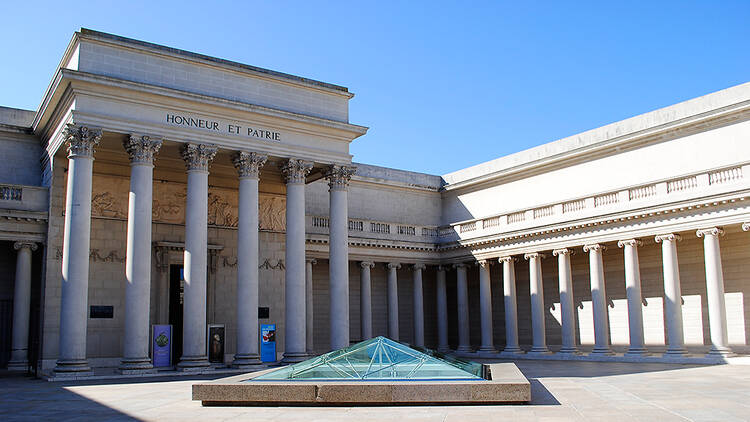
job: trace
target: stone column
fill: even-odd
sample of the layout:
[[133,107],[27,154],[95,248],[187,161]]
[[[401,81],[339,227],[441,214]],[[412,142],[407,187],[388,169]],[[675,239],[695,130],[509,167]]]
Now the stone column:
[[712,346],[708,354],[710,356],[728,356],[732,354],[728,340],[726,307],[723,274],[719,242],[719,237],[725,233],[721,228],[716,227],[697,231],[697,237],[704,237],[704,246],[707,292],[707,299],[709,318],[710,334]]
[[238,208],[237,279],[236,299],[237,313],[236,331],[237,347],[232,366],[238,368],[247,369],[260,364],[259,345],[260,340],[258,315],[259,295],[259,235],[258,231],[259,219],[259,174],[268,157],[254,152],[238,151],[232,158],[233,163],[238,172],[239,180]]
[[122,143],[129,156],[131,169],[127,232],[126,261],[125,324],[123,344],[123,357],[119,368],[122,373],[136,373],[155,372],[149,356],[150,344],[150,319],[151,272],[152,212],[153,170],[154,157],[162,146],[162,139],[152,139],[148,136],[131,135]]
[[479,269],[480,306],[481,345],[478,351],[481,353],[489,353],[493,354],[498,352],[494,347],[493,334],[492,307],[491,288],[490,261],[486,260],[481,260],[477,262]]
[[309,356],[315,356],[314,345],[314,325],[313,292],[313,265],[317,264],[317,259],[307,259],[306,260],[305,276],[306,308],[306,354]]
[[514,266],[515,258],[510,256],[498,258],[498,261],[503,264],[503,279],[505,320],[506,346],[502,353],[507,354],[524,354],[523,350],[519,347],[518,334],[517,309],[515,271]]
[[454,264],[457,272],[457,304],[459,345],[456,352],[471,352],[470,337],[469,312],[467,274],[467,268],[465,264]]
[[567,354],[574,354],[578,352],[575,339],[576,330],[575,325],[575,313],[574,298],[570,257],[574,251],[562,247],[562,249],[553,250],[553,255],[558,257],[559,294],[560,298],[561,316],[561,330],[562,346],[558,353]]
[[422,272],[425,268],[425,264],[415,264],[413,267],[413,311],[414,333],[414,345],[421,347],[424,347],[424,316]]
[[388,271],[387,282],[388,312],[388,335],[390,339],[397,341],[399,340],[399,329],[398,306],[398,301],[397,270],[401,268],[401,264],[392,262],[387,264]]
[[639,268],[638,247],[642,246],[642,241],[635,239],[618,241],[618,247],[624,248],[625,275],[626,291],[628,309],[629,331],[629,348],[625,355],[630,356],[640,356],[648,354],[645,344],[643,326],[642,301],[640,272]]
[[438,338],[438,352],[446,352],[450,351],[448,340],[447,297],[445,266],[438,266],[436,275],[437,293],[437,316]]
[[524,258],[529,261],[530,286],[531,306],[532,328],[532,347],[529,353],[536,354],[549,354],[550,352],[546,344],[545,309],[543,291],[543,279],[542,274],[541,261],[544,257],[544,255],[537,253],[524,254]]
[[206,343],[207,319],[206,315],[207,279],[208,264],[207,259],[208,169],[218,150],[216,146],[188,143],[181,146],[181,154],[187,169],[187,194],[185,216],[184,284],[183,319],[183,354],[178,365],[179,370],[200,370],[205,367],[209,366]]
[[592,305],[595,336],[595,344],[591,354],[609,355],[613,354],[610,348],[608,312],[608,305],[606,293],[602,254],[605,247],[599,244],[592,244],[583,246],[584,252],[589,252],[590,274],[590,284],[592,299]]
[[8,371],[27,371],[29,366],[28,355],[28,341],[30,310],[31,286],[32,252],[38,249],[37,243],[26,241],[19,241],[14,243],[14,248],[17,252],[17,258],[15,276],[12,329],[12,348],[10,360],[7,367]]
[[678,234],[671,234],[656,235],[655,241],[662,244],[663,270],[664,278],[665,300],[665,318],[667,327],[667,349],[664,356],[683,356],[687,354],[684,344],[682,305],[679,270],[676,244],[681,238]]
[[335,350],[349,346],[349,289],[348,234],[348,213],[347,190],[351,176],[356,172],[356,167],[333,165],[326,170],[326,177],[329,182],[330,201],[329,212],[329,263],[330,307],[330,333],[331,349]]
[[69,162],[67,182],[62,264],[62,281],[59,340],[59,357],[54,371],[58,374],[74,374],[78,375],[91,374],[86,358],[87,312],[91,216],[92,178],[94,148],[99,142],[102,135],[101,130],[68,124],[63,135],[67,144]]
[[360,276],[360,288],[361,292],[360,299],[360,310],[361,336],[362,340],[366,340],[372,338],[372,313],[371,290],[371,270],[374,266],[374,262],[362,261],[360,264],[361,269]]
[[283,362],[288,363],[300,362],[306,358],[305,261],[305,180],[312,168],[312,162],[292,158],[282,164],[281,169],[286,182],[286,191],[287,201],[286,205],[285,286],[285,348]]

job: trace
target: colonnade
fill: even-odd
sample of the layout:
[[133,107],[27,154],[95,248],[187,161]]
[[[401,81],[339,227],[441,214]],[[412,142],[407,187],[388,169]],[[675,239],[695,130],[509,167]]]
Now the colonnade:
[[[718,226],[697,230],[696,235],[704,240],[707,299],[711,344],[709,355],[726,356],[733,354],[728,344],[726,309],[724,295],[724,285],[719,244],[719,238],[724,232]],[[667,233],[655,236],[655,241],[661,244],[665,294],[666,348],[665,357],[687,355],[684,340],[680,280],[677,256],[677,242],[681,239],[678,234]],[[638,248],[644,243],[638,239],[625,239],[617,242],[618,247],[623,249],[630,343],[625,356],[636,356],[648,354],[644,341],[641,286]],[[582,249],[588,256],[594,330],[594,345],[591,355],[612,355],[609,333],[609,323],[602,253],[606,247],[601,244],[585,244]],[[557,257],[561,323],[561,354],[579,353],[575,340],[576,334],[574,298],[570,259],[573,248],[561,248],[552,250],[552,255]],[[532,343],[529,354],[551,354],[546,344],[545,311],[541,262],[545,256],[541,251],[524,254],[529,266],[530,309],[532,325]],[[503,266],[503,282],[505,309],[506,347],[501,354],[514,354],[523,353],[518,344],[518,322],[515,283],[515,256],[504,256],[497,259]],[[480,266],[479,284],[481,329],[482,335],[479,353],[492,350],[492,322],[488,259],[477,261]],[[465,263],[453,265],[457,270],[457,286],[458,352],[471,351],[468,341],[468,300],[466,290]],[[438,271],[438,302],[445,289]],[[439,302],[438,327],[442,325],[441,306]],[[750,231],[750,224],[745,223],[742,230]],[[446,348],[443,338],[439,333],[441,347]]]
[[[62,263],[59,357],[55,371],[60,374],[90,372],[86,357],[86,343],[92,175],[94,151],[101,137],[101,131],[71,124],[63,131],[69,156]],[[124,354],[119,368],[124,372],[153,372],[149,356],[149,315],[151,258],[152,192],[154,159],[161,147],[163,140],[133,133],[123,143],[130,160],[131,169],[127,232]],[[183,352],[177,368],[196,371],[209,365],[206,350],[207,199],[209,167],[219,149],[213,145],[185,142],[180,149],[187,173],[184,264],[185,270]],[[297,158],[285,158],[279,166],[286,185],[285,320],[284,362],[298,362],[312,354],[312,260],[305,260],[305,180],[314,163]],[[256,152],[235,151],[232,159],[239,178],[237,297],[237,350],[233,364],[241,368],[259,364],[258,335],[258,179],[268,156]],[[355,168],[345,165],[330,165],[325,172],[330,192],[329,278],[331,350],[350,344],[349,331],[348,228],[347,189]],[[704,241],[708,305],[712,355],[730,355],[719,244],[722,228],[710,227],[696,231]],[[676,246],[681,236],[669,232],[654,237],[662,248],[668,357],[685,355],[680,283]],[[625,238],[617,243],[625,254],[625,273],[630,335],[629,355],[647,354],[644,343],[638,251],[641,240]],[[18,262],[14,322],[12,366],[27,365],[27,342],[31,252],[37,245],[17,242]],[[582,248],[589,257],[595,340],[593,354],[611,354],[602,252],[605,245],[589,243]],[[576,353],[575,318],[569,247],[551,251],[558,260],[562,334],[562,353]],[[529,266],[531,302],[532,342],[530,353],[550,354],[546,343],[542,267],[542,251],[524,254]],[[493,257],[503,265],[506,341],[505,354],[523,353],[519,347],[515,277],[515,256]],[[489,259],[478,260],[479,274],[481,337],[480,353],[494,354]],[[459,352],[470,352],[467,263],[455,263]],[[438,350],[448,351],[446,273],[448,266],[436,267]],[[390,261],[387,265],[388,335],[395,340],[399,340],[397,273],[402,264]],[[372,336],[371,271],[375,263],[361,261],[361,332],[364,339]],[[424,346],[423,264],[412,265],[414,293],[414,345]]]
[[[95,148],[101,137],[101,130],[68,124],[64,132],[69,162],[62,268],[63,275],[61,309],[59,356],[55,372],[59,374],[78,374],[91,373],[86,358],[86,343],[92,168]],[[130,159],[131,172],[127,231],[125,317],[124,347],[120,370],[127,373],[153,372],[149,356],[149,308],[150,296],[153,163],[163,140],[133,133],[123,142]],[[183,349],[177,368],[181,370],[201,370],[209,365],[206,346],[207,208],[209,166],[219,150],[214,144],[186,143],[179,149],[187,171],[187,193],[185,213]],[[314,163],[298,158],[288,158],[281,161],[280,168],[286,185],[285,320],[285,362],[297,362],[307,358],[312,349],[311,338],[311,263],[305,261],[305,180]],[[239,179],[237,297],[237,350],[233,364],[239,368],[260,364],[258,345],[258,191],[260,172],[267,160],[267,155],[249,151],[234,151],[232,160]],[[331,348],[340,348],[349,345],[348,290],[348,242],[347,187],[356,168],[344,165],[330,165],[325,173],[330,189],[330,238]]]

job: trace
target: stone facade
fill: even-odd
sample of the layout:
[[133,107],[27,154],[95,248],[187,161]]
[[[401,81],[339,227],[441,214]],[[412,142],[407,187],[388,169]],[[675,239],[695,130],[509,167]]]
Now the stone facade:
[[[203,370],[208,364],[201,347],[204,324],[226,324],[225,363],[242,367],[258,363],[253,327],[266,322],[277,324],[277,358],[291,361],[364,339],[363,321],[371,321],[371,336],[388,335],[405,342],[476,356],[518,356],[516,343],[533,358],[584,358],[574,352],[595,352],[590,359],[630,359],[645,349],[654,355],[710,352],[721,357],[750,351],[749,247],[750,147],[749,83],[445,175],[434,176],[352,162],[348,145],[368,129],[348,122],[347,88],[83,29],[73,37],[57,75],[61,83],[52,86],[38,112],[0,108],[0,150],[10,165],[0,170],[0,269],[0,296],[6,309],[28,300],[29,338],[0,339],[24,343],[28,362],[15,356],[14,364],[60,375],[88,373],[90,367],[119,367],[124,371],[150,371],[150,361],[140,336],[148,327],[139,307],[148,302],[148,325],[170,323],[174,297],[173,270],[185,267],[183,298],[190,314],[184,325],[185,348],[180,370]],[[573,313],[560,295],[560,263],[569,258]],[[238,297],[251,297],[270,314],[258,320]],[[89,318],[91,306],[112,307],[112,318]],[[515,287],[509,290],[503,273],[514,269]],[[151,255],[145,274],[138,272],[146,249]],[[370,296],[362,292],[363,274],[369,274]],[[255,157],[255,168],[243,168],[242,157]],[[134,151],[141,141],[155,143],[149,151]],[[640,306],[643,323],[631,318]],[[515,300],[516,312],[505,310]],[[257,269],[246,265],[257,258]]]

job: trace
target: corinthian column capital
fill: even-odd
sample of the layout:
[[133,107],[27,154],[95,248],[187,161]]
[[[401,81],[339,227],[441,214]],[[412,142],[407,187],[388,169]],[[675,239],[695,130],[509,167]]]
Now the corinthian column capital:
[[20,250],[24,248],[28,248],[32,251],[37,251],[38,247],[37,243],[29,241],[16,241],[13,246],[15,250]]
[[330,165],[326,171],[325,176],[329,183],[329,188],[332,190],[343,190],[347,189],[350,179],[356,172],[356,166],[334,165]]
[[187,171],[195,170],[204,171],[208,171],[210,163],[214,158],[218,150],[217,146],[206,144],[201,144],[187,143],[182,146],[181,151],[181,155],[186,164]]
[[312,169],[313,163],[311,162],[300,159],[291,158],[280,165],[283,176],[287,184],[294,183],[304,183],[306,177]]
[[131,164],[152,164],[155,156],[161,148],[163,140],[159,138],[154,139],[147,135],[131,135],[123,141],[123,145],[129,156]]
[[397,269],[396,270],[401,268],[401,264],[399,263],[391,262],[386,265],[389,270],[393,269]]
[[669,233],[668,234],[664,234],[655,236],[655,242],[660,243],[663,241],[679,241],[681,240],[681,236],[677,234]]
[[723,236],[724,234],[724,230],[720,228],[716,227],[711,228],[698,230],[697,230],[696,234],[698,238],[711,235],[714,236]]
[[417,270],[421,271],[426,269],[426,265],[422,263],[418,263],[413,265],[413,270]]
[[86,157],[93,157],[95,145],[98,145],[102,135],[102,130],[97,128],[90,128],[86,126],[82,126],[69,123],[64,130],[63,135],[67,144],[68,156],[69,158],[77,156]]
[[240,151],[234,154],[232,158],[233,165],[238,170],[239,178],[259,178],[259,174],[261,169],[267,161],[267,155],[252,152]]

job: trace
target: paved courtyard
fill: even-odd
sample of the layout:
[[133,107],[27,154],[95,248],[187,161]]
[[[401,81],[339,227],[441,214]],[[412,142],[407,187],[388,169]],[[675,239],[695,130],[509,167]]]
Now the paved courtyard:
[[[8,375],[0,379],[0,421],[53,420],[98,421],[116,420],[171,421],[203,420],[222,421],[246,420],[261,421],[324,421],[355,420],[359,422],[380,420],[419,421],[487,421],[502,420],[525,421],[601,420],[606,421],[632,420],[657,421],[731,421],[750,420],[750,365],[699,366],[650,364],[533,361],[518,361],[517,365],[532,383],[532,402],[524,405],[480,406],[321,408],[313,407],[246,407],[206,408],[191,400],[191,378],[159,378],[144,382],[126,380],[68,383],[55,383]],[[195,378],[205,380],[212,377]]]

